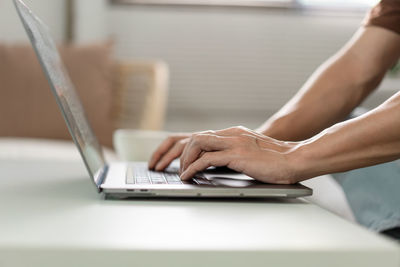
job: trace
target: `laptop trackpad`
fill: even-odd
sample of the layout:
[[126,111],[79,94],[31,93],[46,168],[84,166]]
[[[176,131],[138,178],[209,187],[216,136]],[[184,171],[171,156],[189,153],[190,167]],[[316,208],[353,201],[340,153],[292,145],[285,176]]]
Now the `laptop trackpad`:
[[261,183],[246,175],[240,173],[232,172],[219,172],[217,173],[213,171],[207,171],[201,174],[202,177],[198,177],[193,179],[197,184],[204,185],[222,186],[229,187],[246,187],[253,186],[257,184],[261,184]]

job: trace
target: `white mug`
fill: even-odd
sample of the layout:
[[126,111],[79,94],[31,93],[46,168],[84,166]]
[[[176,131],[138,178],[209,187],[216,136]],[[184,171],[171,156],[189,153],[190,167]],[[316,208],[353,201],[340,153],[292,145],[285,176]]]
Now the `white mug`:
[[137,130],[125,129],[121,129],[114,132],[113,139],[114,147],[120,160],[125,161],[149,161],[153,153],[162,142],[168,137],[169,133],[160,131]]

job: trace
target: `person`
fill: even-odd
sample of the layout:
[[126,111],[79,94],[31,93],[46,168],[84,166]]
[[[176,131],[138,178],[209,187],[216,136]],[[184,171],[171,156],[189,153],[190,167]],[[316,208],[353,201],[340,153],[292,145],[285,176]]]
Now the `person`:
[[[212,166],[223,166],[248,175],[262,182],[282,184],[292,184],[326,174],[339,173],[393,161],[400,158],[400,93],[397,93],[378,107],[358,117],[349,120],[345,119],[380,83],[389,69],[395,66],[400,56],[400,0],[381,0],[368,14],[362,25],[347,44],[332,57],[322,64],[293,98],[281,109],[256,130],[252,130],[242,127],[237,127],[216,131],[175,134],[166,139],[153,154],[148,167],[161,172],[175,159],[180,157],[180,171],[182,180],[188,180],[198,172]],[[385,207],[385,214],[380,214],[381,210],[377,209],[375,230],[385,231],[395,237],[400,231],[400,192],[400,176],[383,179],[377,184],[385,184],[387,179],[395,179],[394,200],[377,204]],[[362,190],[364,183],[360,179],[358,187]],[[377,192],[384,195],[388,192]],[[384,224],[378,223],[385,220]]]

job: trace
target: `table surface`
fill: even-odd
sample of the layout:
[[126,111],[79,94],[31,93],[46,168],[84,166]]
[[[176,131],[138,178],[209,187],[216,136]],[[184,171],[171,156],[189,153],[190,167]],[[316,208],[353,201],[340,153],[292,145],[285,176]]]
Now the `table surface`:
[[0,266],[106,266],[110,265],[157,266],[241,266],[245,265],[260,266],[321,266],[399,266],[400,260],[399,246],[394,242],[370,232],[302,199],[288,200],[179,200],[106,200],[103,195],[97,193],[90,181],[82,163],[78,159],[56,160],[39,159],[0,160]]

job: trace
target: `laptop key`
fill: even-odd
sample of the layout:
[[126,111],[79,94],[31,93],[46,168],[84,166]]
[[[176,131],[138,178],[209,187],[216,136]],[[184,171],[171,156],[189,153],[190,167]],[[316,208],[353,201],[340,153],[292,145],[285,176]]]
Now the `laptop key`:
[[161,172],[149,171],[150,178],[153,184],[165,184],[167,183],[164,177],[164,174]]
[[166,173],[165,176],[166,179],[168,184],[182,184],[182,182],[180,178],[177,174],[174,174]]
[[151,181],[148,179],[142,179],[138,178],[137,180],[136,178],[136,184],[151,184]]
[[131,167],[128,167],[126,171],[126,183],[129,184],[133,184],[135,183],[135,179],[133,175],[133,172]]
[[129,175],[130,176],[127,176],[127,182],[133,183],[140,184],[182,184],[182,182],[179,177],[176,173],[167,173],[161,172],[151,171],[147,169],[147,165],[143,164],[134,164],[131,169]]
[[162,179],[164,178],[164,174],[160,172],[150,171],[149,172],[149,176],[152,178],[162,178]]
[[151,181],[154,183],[164,183],[166,182],[164,178],[165,177],[151,177]]
[[151,184],[150,178],[148,172],[144,165],[136,164],[134,164],[133,167],[133,175],[136,182],[136,184]]

